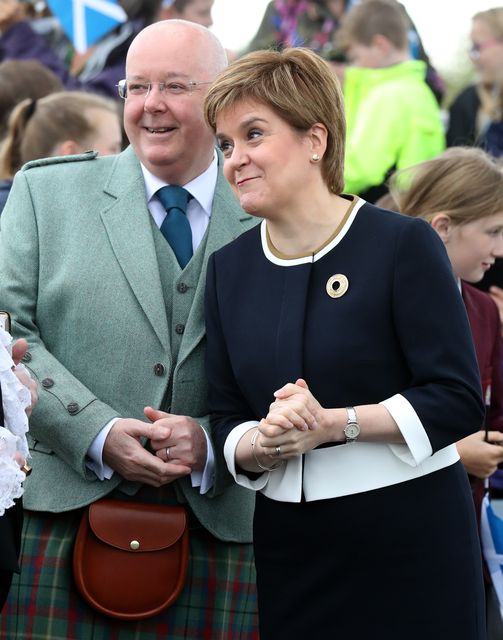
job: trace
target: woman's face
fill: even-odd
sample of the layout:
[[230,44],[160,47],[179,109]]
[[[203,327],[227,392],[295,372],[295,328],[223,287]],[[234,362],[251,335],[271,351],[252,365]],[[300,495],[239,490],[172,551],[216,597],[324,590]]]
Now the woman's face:
[[496,82],[503,82],[503,40],[497,37],[490,27],[485,21],[476,19],[472,23],[471,38],[472,42],[471,57],[482,82],[489,84]]
[[477,282],[481,280],[484,274],[493,265],[496,258],[503,256],[503,212],[465,224],[451,227],[447,237],[444,241],[455,275],[468,282]]
[[267,217],[272,217],[292,208],[300,185],[305,184],[306,174],[311,162],[312,152],[308,136],[298,132],[266,105],[252,101],[242,101],[218,114],[216,125],[216,133],[219,146],[224,156],[224,174],[236,194],[243,209],[251,214]]

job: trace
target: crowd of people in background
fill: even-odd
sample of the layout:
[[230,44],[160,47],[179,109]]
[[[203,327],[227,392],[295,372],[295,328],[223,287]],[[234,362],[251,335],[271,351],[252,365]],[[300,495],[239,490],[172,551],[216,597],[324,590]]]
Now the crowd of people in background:
[[[495,586],[478,538],[483,496],[503,497],[503,5],[478,12],[471,18],[469,54],[475,79],[446,105],[446,83],[428,56],[417,28],[403,4],[395,0],[270,0],[254,36],[241,51],[226,51],[211,32],[213,0],[118,0],[127,19],[80,53],[46,3],[0,0],[0,311],[10,312],[14,342],[0,325],[0,543],[0,638],[207,638],[263,640],[341,638],[495,640],[503,637],[503,584]],[[77,591],[71,570],[74,541],[84,508],[104,498],[184,506],[190,529],[189,572],[182,594],[166,611],[131,622],[99,615]]]

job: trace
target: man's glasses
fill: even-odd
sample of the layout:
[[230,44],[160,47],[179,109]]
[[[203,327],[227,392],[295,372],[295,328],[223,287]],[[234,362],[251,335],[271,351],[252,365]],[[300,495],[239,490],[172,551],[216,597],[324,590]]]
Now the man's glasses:
[[480,56],[482,51],[503,43],[502,41],[495,39],[491,39],[477,44],[473,44],[469,51],[469,54],[472,59],[478,59]]
[[152,89],[153,85],[157,84],[161,93],[165,93],[172,96],[181,96],[190,95],[198,86],[203,85],[211,84],[211,82],[196,82],[188,80],[181,80],[175,79],[165,82],[154,83],[147,81],[140,81],[123,79],[117,84],[118,94],[123,99],[130,97],[147,97]]

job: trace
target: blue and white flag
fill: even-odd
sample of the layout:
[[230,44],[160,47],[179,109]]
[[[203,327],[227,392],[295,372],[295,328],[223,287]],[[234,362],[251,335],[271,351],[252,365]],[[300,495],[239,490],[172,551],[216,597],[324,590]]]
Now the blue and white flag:
[[106,34],[127,20],[127,15],[117,0],[47,0],[50,10],[59,21],[65,33],[72,42],[76,50],[81,54]]
[[500,606],[500,609],[503,616],[503,521],[499,516],[495,514],[490,502],[488,495],[486,494],[483,500],[481,510],[481,537],[483,553]]

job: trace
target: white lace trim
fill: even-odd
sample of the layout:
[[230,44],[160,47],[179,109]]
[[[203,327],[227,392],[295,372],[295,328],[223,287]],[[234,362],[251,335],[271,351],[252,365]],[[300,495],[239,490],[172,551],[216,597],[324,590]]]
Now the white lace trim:
[[17,437],[4,427],[0,427],[0,516],[2,516],[6,510],[14,505],[14,499],[21,497],[23,490],[22,484],[25,478],[25,474],[21,470],[14,458],[16,450]]
[[[0,328],[0,384],[2,392],[2,400],[4,416],[4,424],[0,426],[0,517],[8,507],[14,505],[14,499],[22,495],[22,483],[25,477],[14,458],[16,451],[20,453],[24,458],[28,458],[29,454],[26,436],[28,429],[28,420],[25,410],[31,403],[31,395],[28,389],[20,383],[13,370],[14,365],[8,348],[12,340],[10,335]],[[17,365],[16,369],[25,369],[23,365]]]

